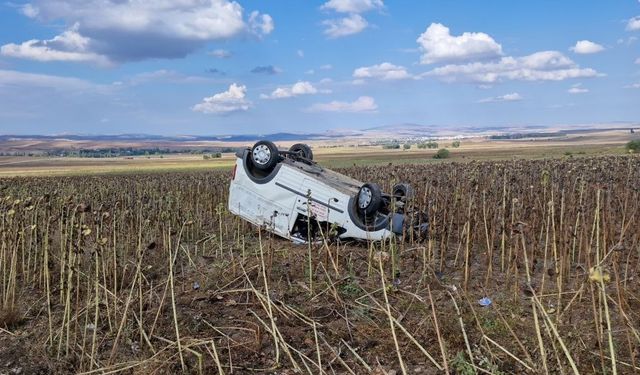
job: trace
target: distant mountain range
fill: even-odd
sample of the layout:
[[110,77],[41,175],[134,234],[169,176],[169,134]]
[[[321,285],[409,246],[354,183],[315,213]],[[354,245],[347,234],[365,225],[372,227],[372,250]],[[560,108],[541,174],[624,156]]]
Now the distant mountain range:
[[[61,139],[73,141],[101,141],[106,142],[110,141],[135,142],[151,142],[155,141],[164,142],[231,142],[252,141],[258,139],[269,139],[275,141],[309,140],[339,138],[346,136],[348,134],[342,133],[329,132],[320,134],[312,133],[289,133],[282,132],[262,135],[258,134],[231,135],[213,136],[185,135],[167,136],[147,134],[117,134],[113,135],[95,134],[67,134],[45,135],[0,135],[0,141],[21,140],[31,139],[44,141]],[[348,133],[349,136],[357,136],[362,133]]]
[[515,134],[525,132],[565,132],[575,133],[595,131],[600,129],[605,130],[640,128],[640,122],[618,122],[577,125],[538,126],[534,125],[520,126],[446,126],[405,123],[377,126],[360,130],[346,129],[336,129],[323,132],[307,133],[296,133],[282,132],[263,134],[215,135],[210,136],[198,135],[182,135],[168,136],[148,134],[67,134],[39,135],[0,135],[0,142],[34,141],[39,142],[68,141],[81,143],[90,142],[122,143],[171,144],[202,142],[250,142],[260,139],[268,139],[275,142],[354,139],[374,139],[428,137],[483,136]]

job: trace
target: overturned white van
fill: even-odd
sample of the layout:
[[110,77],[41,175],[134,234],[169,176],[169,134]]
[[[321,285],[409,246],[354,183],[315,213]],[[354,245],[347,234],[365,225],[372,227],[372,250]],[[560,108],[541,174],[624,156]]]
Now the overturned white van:
[[320,166],[313,161],[313,155],[309,146],[302,144],[293,145],[288,151],[280,151],[271,141],[259,141],[253,147],[238,151],[229,193],[229,210],[234,214],[277,235],[299,243],[327,238],[336,239],[383,240],[395,234],[400,235],[411,229],[418,229],[418,235],[425,236],[427,229],[427,221],[424,215],[417,218],[413,216],[408,220],[403,209],[414,193],[408,184],[396,184],[391,195],[383,193],[376,183],[363,183]]

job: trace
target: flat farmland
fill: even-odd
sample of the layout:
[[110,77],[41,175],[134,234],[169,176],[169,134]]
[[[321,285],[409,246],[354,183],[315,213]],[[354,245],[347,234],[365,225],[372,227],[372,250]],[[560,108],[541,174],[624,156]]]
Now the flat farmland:
[[[234,164],[234,153],[224,153],[221,158],[204,160],[203,155],[181,154],[104,158],[42,157],[0,157],[0,176],[41,175],[79,175],[113,173],[128,173],[200,170],[229,168]],[[439,148],[448,148],[451,156],[448,160],[466,162],[473,160],[501,160],[519,158],[530,159],[608,155],[618,155],[626,153],[623,145],[632,138],[628,131],[619,130],[578,134],[560,138],[528,140],[490,140],[482,138],[463,139],[459,148],[452,148],[452,140],[439,140]],[[340,142],[310,141],[316,160],[329,167],[346,167],[356,165],[407,164],[426,164],[440,161],[433,158],[438,149],[418,149],[415,143],[409,150],[384,149],[380,146],[368,146],[352,147],[359,142],[353,140]],[[251,143],[235,143],[223,144],[229,147],[249,147]],[[294,142],[282,142],[277,144],[284,149]],[[100,144],[92,144],[88,146],[99,148],[114,145]],[[60,145],[56,143],[56,147],[72,145],[67,143]],[[221,146],[219,142],[207,146]],[[201,142],[195,146],[204,146]]]

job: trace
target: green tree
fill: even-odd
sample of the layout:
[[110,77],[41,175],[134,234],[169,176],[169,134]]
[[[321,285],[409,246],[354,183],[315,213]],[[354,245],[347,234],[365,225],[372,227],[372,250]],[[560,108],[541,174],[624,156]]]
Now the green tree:
[[400,144],[396,143],[393,143],[389,144],[385,144],[383,145],[383,149],[398,149],[400,148]]
[[450,156],[450,154],[449,150],[445,149],[439,149],[433,158],[438,159],[442,159],[449,158]]
[[411,144],[410,143],[406,143],[403,145],[403,149],[407,150],[411,148]]
[[453,149],[454,148],[456,148],[460,147],[460,142],[459,140],[455,140],[452,144]]
[[625,147],[629,152],[638,153],[640,153],[640,139],[636,139],[638,140],[633,140],[628,142]]

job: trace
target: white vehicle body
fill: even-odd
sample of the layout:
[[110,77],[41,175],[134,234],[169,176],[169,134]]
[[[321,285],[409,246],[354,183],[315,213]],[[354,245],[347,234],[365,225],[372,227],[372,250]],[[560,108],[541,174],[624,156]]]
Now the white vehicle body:
[[383,217],[377,223],[366,225],[357,217],[354,199],[363,183],[312,163],[306,163],[287,158],[283,158],[272,171],[257,176],[251,166],[250,149],[237,154],[236,164],[234,168],[234,175],[230,185],[228,209],[234,214],[254,224],[295,242],[307,242],[304,233],[297,233],[296,229],[301,222],[307,222],[309,216],[318,222],[327,224],[323,230],[330,226],[340,228],[337,238],[352,238],[364,240],[382,240],[393,235],[391,228],[391,219],[402,221],[402,215]]

